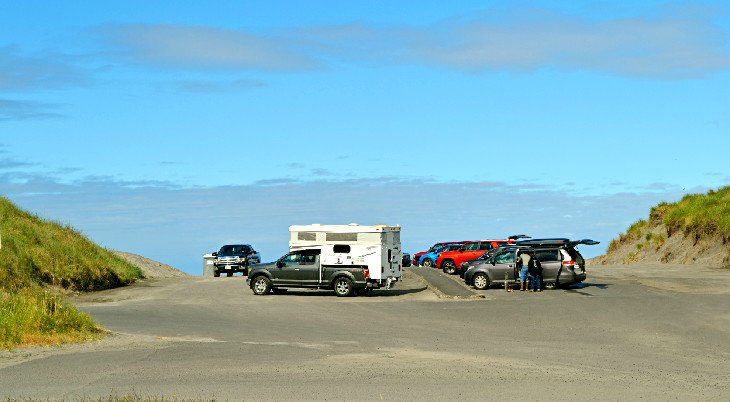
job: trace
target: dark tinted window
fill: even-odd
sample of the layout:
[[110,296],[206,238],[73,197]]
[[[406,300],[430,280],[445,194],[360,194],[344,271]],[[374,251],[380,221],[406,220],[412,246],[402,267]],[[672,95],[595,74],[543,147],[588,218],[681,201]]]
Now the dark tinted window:
[[333,252],[338,253],[350,253],[351,249],[350,245],[334,245],[333,248]]
[[251,251],[245,247],[247,247],[248,246],[240,245],[225,245],[219,250],[219,254],[239,254],[243,252],[244,250],[249,251]]
[[493,247],[492,246],[491,242],[481,242],[479,248],[479,250],[489,250]]
[[552,249],[554,250],[542,250],[536,251],[536,259],[542,262],[553,261],[560,261],[560,255],[558,250],[556,249]]

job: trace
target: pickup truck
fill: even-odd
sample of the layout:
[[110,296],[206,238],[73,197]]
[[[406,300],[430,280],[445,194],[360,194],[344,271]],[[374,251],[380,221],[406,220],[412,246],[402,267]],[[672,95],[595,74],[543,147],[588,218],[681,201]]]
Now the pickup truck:
[[251,245],[245,244],[232,244],[222,246],[218,252],[211,253],[214,258],[214,276],[219,277],[221,273],[226,273],[229,278],[236,272],[242,272],[244,276],[248,274],[250,264],[251,265],[260,263],[260,255],[253,249]]
[[247,283],[255,295],[265,295],[272,291],[276,293],[287,288],[301,288],[330,289],[334,290],[337,296],[344,297],[359,293],[369,292],[373,286],[367,266],[359,265],[321,265],[321,248],[292,251],[272,263],[261,264],[251,268],[247,278]]

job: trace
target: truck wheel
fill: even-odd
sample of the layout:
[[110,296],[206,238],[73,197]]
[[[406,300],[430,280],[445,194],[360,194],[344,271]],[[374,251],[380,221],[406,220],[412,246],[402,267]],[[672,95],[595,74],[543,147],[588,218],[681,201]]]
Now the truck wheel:
[[433,261],[429,258],[425,258],[422,264],[423,267],[433,267]]
[[231,277],[233,276],[233,272],[227,272],[227,277]]
[[487,275],[483,273],[477,273],[474,277],[473,279],[474,287],[479,290],[483,290],[488,288],[490,284],[490,283],[489,279]]
[[352,282],[349,278],[345,277],[338,277],[334,282],[334,289],[337,296],[342,297],[346,297],[352,295],[354,287]]
[[255,295],[263,295],[268,294],[271,289],[271,282],[266,276],[262,275],[255,278],[252,283],[252,289]]
[[218,277],[220,276],[220,272],[218,270],[214,270],[213,275],[215,276],[213,277]]
[[442,267],[443,268],[443,272],[447,274],[452,275],[457,272],[456,271],[456,267],[454,262],[450,260],[448,260],[443,262]]

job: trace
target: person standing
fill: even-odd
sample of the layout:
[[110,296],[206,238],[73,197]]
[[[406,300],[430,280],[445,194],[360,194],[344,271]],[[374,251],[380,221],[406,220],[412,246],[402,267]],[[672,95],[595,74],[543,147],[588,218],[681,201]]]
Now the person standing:
[[528,267],[528,271],[531,278],[532,292],[542,292],[542,267],[540,261],[536,258],[532,258],[529,262]]
[[529,266],[531,259],[529,254],[523,253],[518,258],[519,271],[520,287],[520,291],[529,290],[528,285],[528,280]]

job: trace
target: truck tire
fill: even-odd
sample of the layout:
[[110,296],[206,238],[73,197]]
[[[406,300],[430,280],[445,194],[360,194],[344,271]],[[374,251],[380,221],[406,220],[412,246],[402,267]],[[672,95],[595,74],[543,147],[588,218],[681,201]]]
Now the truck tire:
[[422,264],[423,267],[429,267],[427,268],[433,267],[433,263],[432,259],[428,258],[425,258]]
[[442,268],[444,273],[451,275],[455,274],[456,272],[456,267],[455,263],[451,260],[447,260],[442,263]]
[[213,273],[214,277],[220,277],[220,273],[216,268]]
[[252,290],[255,295],[265,295],[269,293],[271,289],[271,282],[265,275],[260,275],[253,279],[251,286]]
[[352,295],[354,289],[353,282],[347,277],[342,276],[335,279],[333,285],[334,291],[338,297],[347,297]]
[[227,277],[231,277],[233,276],[233,272],[227,272]]
[[487,275],[483,273],[478,273],[474,275],[473,282],[475,288],[479,290],[483,290],[488,288],[490,284],[490,281]]

